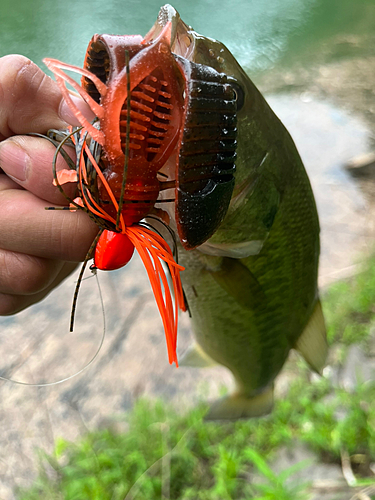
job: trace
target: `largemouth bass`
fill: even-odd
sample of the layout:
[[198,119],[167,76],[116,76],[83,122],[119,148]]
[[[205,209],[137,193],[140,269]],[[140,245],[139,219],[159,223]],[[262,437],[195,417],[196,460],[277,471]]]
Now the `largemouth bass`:
[[210,67],[233,78],[237,97],[237,153],[234,191],[225,218],[211,238],[193,251],[180,251],[180,261],[186,270],[181,275],[191,314],[196,343],[185,355],[180,364],[203,366],[218,363],[230,369],[237,383],[237,392],[213,404],[208,417],[215,419],[232,419],[257,416],[269,412],[273,403],[273,381],[282,368],[291,349],[297,349],[313,369],[320,373],[325,364],[327,353],[326,331],[318,294],[317,281],[320,245],[319,240],[319,222],[313,194],[308,177],[295,145],[288,132],[230,52],[222,43],[196,33],[181,20],[177,12],[169,6],[164,6],[154,27],[155,33],[171,18],[173,23],[175,36],[172,46],[172,51],[196,63]]
[[[146,36],[95,35],[90,43],[83,70],[48,58],[46,63],[54,72],[64,96],[83,128],[76,141],[77,175],[68,170],[56,176],[56,184],[79,180],[80,198],[72,201],[75,208],[83,207],[105,232],[96,249],[96,266],[103,269],[113,269],[129,260],[135,245],[144,261],[158,302],[167,336],[170,363],[176,361],[177,312],[173,312],[169,295],[163,303],[160,279],[166,292],[167,285],[156,259],[161,258],[168,264],[173,280],[177,306],[184,310],[187,302],[197,343],[182,356],[181,364],[202,367],[218,363],[232,371],[237,385],[237,392],[213,404],[208,419],[232,419],[258,416],[270,411],[273,404],[273,384],[291,349],[297,349],[315,371],[320,372],[324,366],[327,354],[326,334],[317,285],[319,254],[319,221],[310,183],[294,143],[287,131],[228,49],[218,41],[199,35],[183,22],[173,7],[167,5],[161,8],[157,21]],[[185,296],[180,285],[178,271],[161,238],[152,237],[139,222],[152,214],[166,222],[179,237],[179,259],[185,270],[181,275]],[[97,116],[97,123],[89,123],[74,105],[63,81],[68,81],[83,97]],[[64,73],[65,68],[83,74],[82,88]],[[147,261],[144,243],[147,236],[147,252],[159,247],[162,252]],[[109,244],[115,249],[107,260]],[[118,258],[123,249],[127,259]]]

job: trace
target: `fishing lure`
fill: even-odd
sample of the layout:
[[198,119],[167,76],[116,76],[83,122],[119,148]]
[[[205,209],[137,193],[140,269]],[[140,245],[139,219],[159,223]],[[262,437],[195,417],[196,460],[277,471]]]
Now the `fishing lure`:
[[[178,234],[184,249],[191,250],[206,241],[214,232],[225,215],[234,186],[236,138],[236,95],[227,77],[207,67],[195,65],[171,52],[172,23],[168,22],[155,39],[129,36],[95,35],[89,44],[83,69],[51,59],[44,59],[45,64],[54,74],[65,100],[81,124],[79,129],[71,129],[59,146],[56,155],[67,138],[74,142],[77,154],[77,163],[71,168],[56,172],[54,167],[55,184],[63,191],[62,185],[67,182],[78,182],[80,197],[70,201],[71,210],[84,209],[102,229],[85,262],[94,254],[94,268],[106,270],[118,269],[130,260],[135,247],[144,262],[161,315],[166,335],[170,362],[177,362],[176,349],[178,309],[187,310],[179,274],[183,268],[174,261],[170,250],[164,239],[139,222],[147,216],[154,214],[169,222],[168,212],[154,205],[169,203],[162,193],[172,193]],[[91,124],[77,108],[70,96],[66,84],[70,84],[83,98],[98,118]],[[159,260],[166,262],[171,276],[175,300],[174,312],[168,282]],[[67,74],[67,69],[82,75],[81,86]],[[197,148],[197,138],[206,140]],[[73,308],[73,318],[77,293],[76,291]],[[202,110],[206,115],[202,121]]]
[[[184,365],[204,367],[217,363],[231,369],[238,389],[212,406],[208,417],[215,419],[249,418],[269,412],[273,404],[273,384],[291,349],[297,349],[315,371],[322,372],[327,356],[326,333],[317,284],[319,256],[319,221],[310,183],[293,140],[234,57],[222,43],[194,32],[169,4],[161,8],[157,21],[146,36],[122,37],[96,34],[90,43],[83,70],[50,59],[45,62],[54,73],[65,99],[82,126],[76,138],[77,164],[76,169],[80,199],[72,203],[75,207],[82,206],[104,231],[115,232],[114,239],[124,238],[124,246],[129,250],[128,237],[133,244],[140,231],[144,231],[142,219],[151,215],[163,220],[178,237],[179,261],[186,270],[181,274],[184,295],[178,278],[180,269],[167,259],[168,268],[176,275],[175,288],[182,293],[175,303],[183,309],[186,295],[196,341],[179,362]],[[98,119],[90,124],[74,105],[64,84],[69,83],[89,105]],[[142,257],[145,245],[160,250],[167,243],[159,236],[158,244],[139,242],[137,249]],[[82,75],[82,87],[64,72],[69,69]],[[68,171],[56,174],[56,183],[62,182],[75,175]],[[168,299],[165,303],[166,318],[177,318]],[[153,284],[160,283],[157,263],[154,259]],[[96,244],[99,254],[106,254],[106,241]],[[173,332],[169,345],[176,346]]]

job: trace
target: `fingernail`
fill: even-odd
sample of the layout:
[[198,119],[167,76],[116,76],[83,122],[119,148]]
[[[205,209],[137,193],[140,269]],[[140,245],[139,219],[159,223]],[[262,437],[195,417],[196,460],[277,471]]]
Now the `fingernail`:
[[[59,117],[64,121],[72,125],[79,126],[80,124],[74,113],[68,105],[65,100],[62,100],[59,111]],[[69,95],[78,111],[79,111],[89,120],[87,121],[92,121],[95,117],[94,113],[93,113],[88,105],[81,98],[71,95]]]
[[22,182],[26,180],[27,171],[30,160],[30,158],[23,148],[12,139],[8,139],[0,144],[0,168],[10,177],[17,181],[21,181]]

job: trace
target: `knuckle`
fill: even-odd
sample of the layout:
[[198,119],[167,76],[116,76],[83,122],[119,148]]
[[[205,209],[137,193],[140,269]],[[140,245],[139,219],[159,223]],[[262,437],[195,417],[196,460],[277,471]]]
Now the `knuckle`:
[[0,133],[6,137],[12,135],[12,130],[10,121],[20,100],[22,100],[29,84],[28,80],[30,76],[30,71],[35,74],[36,66],[26,57],[19,55],[4,56],[0,60],[0,72],[1,76],[0,83]]
[[19,75],[23,75],[28,67],[32,66],[36,66],[31,60],[24,56],[20,55],[8,55],[0,58],[0,72],[1,76],[0,85],[0,97],[1,95],[0,104],[4,99],[4,93],[8,94],[11,93],[17,83]]
[[0,316],[9,316],[15,314],[19,312],[25,308],[24,301],[25,303],[24,297],[19,297],[15,295],[11,295],[5,294],[0,293]]
[[83,212],[77,212],[74,217],[66,217],[59,233],[55,233],[56,240],[55,243],[56,247],[60,248],[61,255],[64,255],[64,260],[71,262],[76,262],[83,261],[98,231],[98,226]]
[[0,251],[0,283],[5,291],[9,293],[23,295],[32,295],[43,291],[50,283],[54,276],[50,263],[48,260],[14,252],[4,251]]
[[20,190],[22,189],[20,185],[15,182],[6,175],[0,173],[0,207],[2,198],[4,192],[7,191],[15,189]]
[[25,86],[24,77],[32,67],[36,66],[31,60],[21,55],[8,55],[0,58],[0,70],[1,78],[0,82],[1,96],[0,104],[6,104],[7,98],[12,97],[14,92],[19,90],[19,85],[23,86]]
[[57,123],[57,107],[61,100],[61,96],[54,82],[34,63],[29,59],[20,55],[11,55],[0,58],[0,136],[7,137],[16,133],[25,133],[31,130],[43,132],[45,127],[45,114],[48,114],[50,123]]
[[29,295],[38,293],[44,290],[48,285],[50,281],[50,276],[48,270],[45,265],[40,265],[39,259],[33,259],[36,261],[30,265],[30,262],[24,266],[24,272],[20,278],[18,288],[19,286],[19,293],[25,295]]

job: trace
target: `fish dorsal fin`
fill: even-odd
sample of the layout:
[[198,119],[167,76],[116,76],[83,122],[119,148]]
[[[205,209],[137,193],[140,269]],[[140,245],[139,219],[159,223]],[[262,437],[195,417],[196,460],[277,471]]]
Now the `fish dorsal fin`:
[[326,330],[324,318],[321,306],[320,300],[318,299],[312,314],[306,327],[294,347],[304,358],[309,365],[317,372],[321,374],[326,362],[328,351],[328,347],[326,335]]
[[193,343],[185,352],[179,360],[179,366],[184,366],[201,368],[210,367],[216,366],[218,364],[210,357],[209,357],[197,343]]

